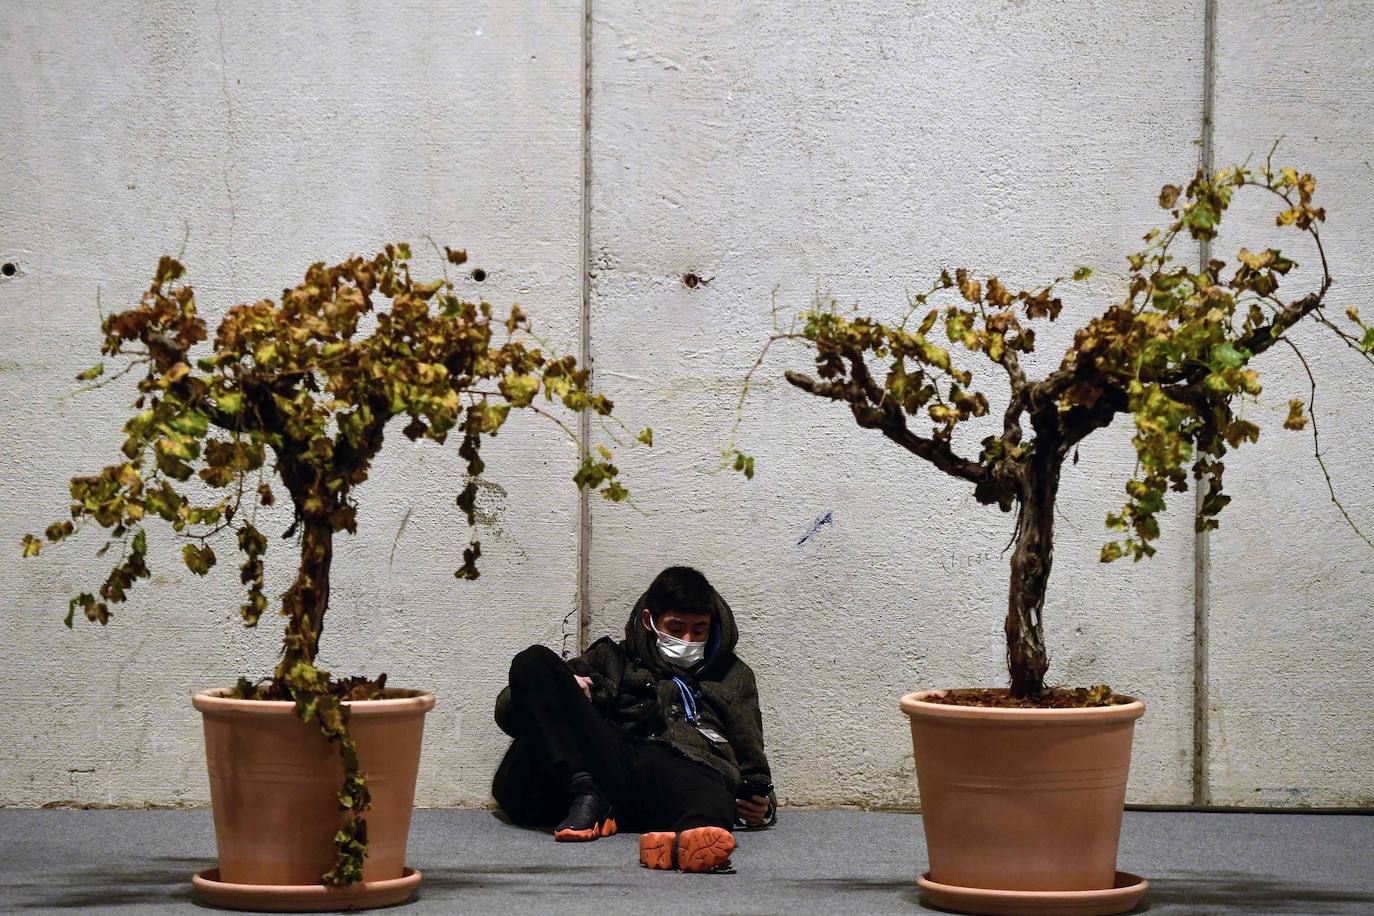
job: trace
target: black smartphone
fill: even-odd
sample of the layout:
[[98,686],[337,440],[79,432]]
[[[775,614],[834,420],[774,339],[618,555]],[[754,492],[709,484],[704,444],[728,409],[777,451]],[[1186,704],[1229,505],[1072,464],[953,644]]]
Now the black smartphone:
[[758,796],[768,797],[774,790],[773,785],[769,782],[759,779],[745,779],[737,786],[736,797],[740,799],[748,799]]

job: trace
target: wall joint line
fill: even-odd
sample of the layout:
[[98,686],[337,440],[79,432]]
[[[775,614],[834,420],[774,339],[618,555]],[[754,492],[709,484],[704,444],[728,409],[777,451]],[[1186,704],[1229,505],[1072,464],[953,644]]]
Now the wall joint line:
[[[1208,806],[1211,800],[1209,764],[1210,735],[1209,620],[1210,592],[1210,531],[1202,530],[1195,534],[1193,573],[1194,636],[1193,643],[1193,709],[1192,806]],[[1204,10],[1203,61],[1203,84],[1199,168],[1208,173],[1215,171],[1214,138],[1214,117],[1216,0],[1205,0]],[[1194,520],[1199,522],[1209,487],[1206,479],[1198,479],[1194,488]],[[1211,258],[1211,240],[1199,240],[1199,270],[1205,270]]]
[[[580,142],[580,236],[579,269],[580,291],[579,326],[579,363],[590,371],[592,367],[591,314],[591,188],[590,121],[592,0],[583,0],[581,29]],[[585,651],[591,621],[590,556],[592,531],[591,492],[585,486],[579,490],[578,516],[576,609],[577,613],[576,653]],[[580,412],[578,427],[579,461],[585,461],[589,454],[591,442],[591,411],[585,408]],[[595,376],[588,376],[590,385]]]

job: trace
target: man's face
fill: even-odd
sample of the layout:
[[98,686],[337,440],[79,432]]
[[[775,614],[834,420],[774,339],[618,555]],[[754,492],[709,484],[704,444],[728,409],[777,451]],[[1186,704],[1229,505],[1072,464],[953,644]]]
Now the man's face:
[[[710,613],[692,614],[669,610],[661,613],[653,623],[659,631],[670,636],[692,642],[705,642],[709,636],[711,617]],[[650,622],[649,612],[644,610],[644,623],[647,628]]]

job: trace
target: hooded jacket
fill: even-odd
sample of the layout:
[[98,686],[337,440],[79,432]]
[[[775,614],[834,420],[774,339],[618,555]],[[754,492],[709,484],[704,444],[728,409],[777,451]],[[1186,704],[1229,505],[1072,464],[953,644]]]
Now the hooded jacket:
[[[713,618],[704,659],[691,669],[681,669],[662,658],[657,647],[657,636],[641,622],[648,592],[636,601],[620,643],[606,636],[593,643],[584,654],[566,661],[572,673],[591,678],[591,696],[594,707],[613,724],[638,739],[664,742],[685,757],[709,765],[721,773],[732,792],[748,777],[771,783],[771,773],[764,749],[763,730],[755,677],[751,668],[734,654],[738,633],[731,609],[719,594],[712,591]],[[514,737],[508,686],[498,696],[495,713],[497,725]],[[681,689],[673,678],[680,679],[693,694],[697,723],[690,723]],[[717,733],[725,742],[712,741],[698,726]]]

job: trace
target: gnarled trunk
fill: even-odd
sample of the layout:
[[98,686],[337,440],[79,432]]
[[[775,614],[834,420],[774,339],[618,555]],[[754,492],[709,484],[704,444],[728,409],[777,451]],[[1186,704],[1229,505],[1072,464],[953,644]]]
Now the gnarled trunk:
[[286,628],[285,642],[286,650],[279,673],[284,673],[288,663],[298,660],[313,664],[317,654],[324,616],[328,606],[333,529],[328,519],[308,518],[302,522],[301,562],[297,577],[284,597],[284,608],[289,618]]
[[1043,689],[1048,662],[1043,633],[1042,613],[1053,556],[1053,516],[1063,457],[1055,449],[1047,449],[1031,456],[1022,477],[1015,549],[1012,557],[1008,612],[1005,624],[1011,692],[1014,697],[1036,699]]

